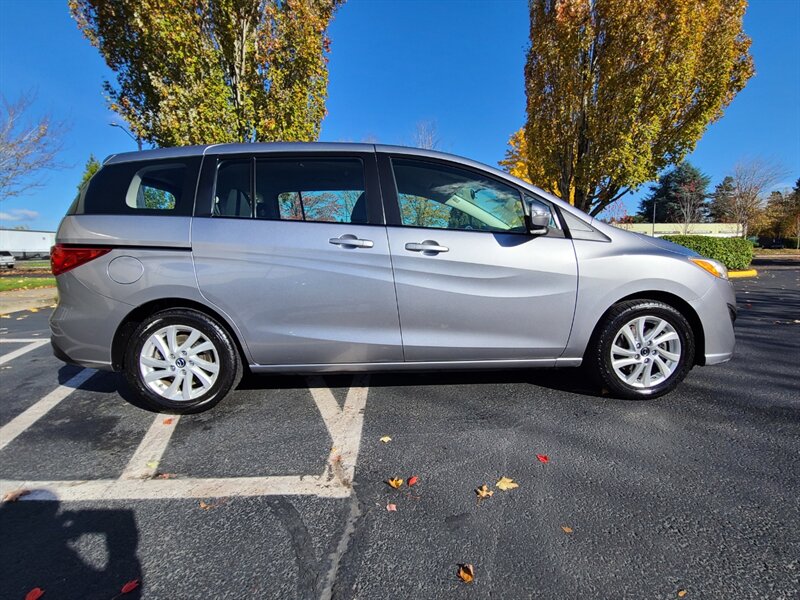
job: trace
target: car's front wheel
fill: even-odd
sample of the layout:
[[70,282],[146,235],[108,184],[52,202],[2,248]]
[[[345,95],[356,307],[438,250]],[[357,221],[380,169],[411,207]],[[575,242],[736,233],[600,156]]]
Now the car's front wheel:
[[662,302],[646,300],[634,300],[617,304],[606,314],[595,337],[589,358],[605,386],[616,396],[629,399],[652,399],[672,391],[686,376],[694,364],[695,341],[693,332],[685,317],[673,307]]
[[242,366],[238,351],[228,332],[210,317],[200,312],[188,309],[171,309],[156,314],[139,325],[132,335],[125,357],[125,375],[129,384],[143,403],[155,410],[172,413],[196,413],[209,409],[224,399],[238,383],[242,375]]

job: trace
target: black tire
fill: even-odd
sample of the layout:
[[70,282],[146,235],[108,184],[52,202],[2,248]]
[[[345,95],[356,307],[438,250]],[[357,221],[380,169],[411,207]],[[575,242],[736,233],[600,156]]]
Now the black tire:
[[[129,385],[142,404],[156,411],[174,414],[190,414],[202,412],[211,408],[224,399],[238,384],[242,376],[243,368],[241,359],[236,346],[230,335],[218,322],[201,312],[189,309],[170,309],[158,313],[141,323],[132,334],[124,360],[124,375]],[[184,400],[171,400],[153,391],[144,380],[139,361],[143,347],[152,334],[169,325],[188,326],[198,331],[214,345],[219,365],[217,377],[207,392],[195,398]]]
[[[612,307],[604,316],[594,336],[588,351],[589,366],[600,382],[615,397],[634,400],[647,400],[659,397],[670,392],[681,383],[693,366],[696,348],[694,335],[691,326],[683,315],[673,307],[662,302],[647,300],[633,300],[620,303]],[[667,322],[676,331],[681,347],[681,353],[674,370],[664,381],[647,388],[633,386],[623,381],[613,368],[611,352],[616,336],[623,326],[635,319],[647,316],[656,317]]]

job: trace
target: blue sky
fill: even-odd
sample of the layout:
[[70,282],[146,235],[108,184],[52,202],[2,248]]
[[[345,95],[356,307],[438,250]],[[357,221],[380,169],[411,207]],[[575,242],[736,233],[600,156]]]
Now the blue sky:
[[[485,2],[349,0],[337,14],[330,30],[332,41],[328,111],[320,136],[323,141],[376,141],[410,145],[416,122],[429,119],[437,123],[441,149],[495,165],[504,153],[508,136],[525,121],[523,71],[528,31],[527,3],[523,0]],[[65,0],[0,0],[0,92],[12,100],[25,91],[37,92],[36,108],[70,124],[61,159],[68,167],[48,174],[46,185],[23,197],[0,203],[0,227],[26,225],[34,229],[54,230],[71,200],[90,152],[101,158],[113,153],[135,149],[134,142],[119,130],[108,126],[115,118],[102,97],[102,80],[114,78],[95,49],[88,44],[69,16]],[[758,156],[779,161],[788,170],[784,185],[790,186],[800,175],[800,0],[752,0],[745,19],[745,30],[752,38],[757,74],[729,108],[722,119],[710,127],[689,159],[718,183],[739,159]],[[637,195],[624,200],[632,212],[646,187]]]

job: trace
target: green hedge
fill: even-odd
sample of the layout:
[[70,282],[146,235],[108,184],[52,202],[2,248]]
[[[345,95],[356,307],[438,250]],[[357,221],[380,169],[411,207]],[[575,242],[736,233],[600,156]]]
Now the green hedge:
[[748,268],[752,260],[753,254],[753,246],[749,240],[741,238],[720,238],[707,236],[685,235],[669,235],[662,238],[663,239],[683,246],[695,251],[701,255],[721,262],[730,270],[743,270]]

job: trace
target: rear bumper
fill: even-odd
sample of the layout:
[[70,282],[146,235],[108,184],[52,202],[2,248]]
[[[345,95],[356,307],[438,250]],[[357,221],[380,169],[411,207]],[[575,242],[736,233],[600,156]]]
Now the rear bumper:
[[103,296],[87,288],[71,272],[57,276],[57,283],[59,291],[59,302],[50,319],[51,345],[55,356],[64,362],[102,370],[112,370],[111,350],[115,334],[119,325],[131,309],[129,305]]

